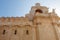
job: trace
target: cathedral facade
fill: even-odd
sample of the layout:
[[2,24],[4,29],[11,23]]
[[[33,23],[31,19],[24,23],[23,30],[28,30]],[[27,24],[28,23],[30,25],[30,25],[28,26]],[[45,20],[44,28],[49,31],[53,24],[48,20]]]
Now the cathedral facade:
[[60,40],[60,35],[59,31],[60,31],[59,29],[60,25],[60,16],[59,18],[55,12],[55,9],[52,10],[52,12],[49,12],[47,7],[43,6],[42,6],[38,3],[36,3],[35,6],[32,6],[30,11],[29,14],[26,14],[25,17],[0,17],[0,40]]

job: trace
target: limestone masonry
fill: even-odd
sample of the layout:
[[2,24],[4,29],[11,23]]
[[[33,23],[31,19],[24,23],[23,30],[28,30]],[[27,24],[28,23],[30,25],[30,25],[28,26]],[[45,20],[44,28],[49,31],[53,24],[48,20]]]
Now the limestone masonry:
[[58,14],[55,13],[55,9],[52,10],[52,12],[49,12],[47,7],[43,6],[42,6],[38,3],[36,3],[35,6],[32,6],[30,11],[29,14],[26,14],[25,17],[0,17],[0,40],[60,40],[60,17],[56,15]]

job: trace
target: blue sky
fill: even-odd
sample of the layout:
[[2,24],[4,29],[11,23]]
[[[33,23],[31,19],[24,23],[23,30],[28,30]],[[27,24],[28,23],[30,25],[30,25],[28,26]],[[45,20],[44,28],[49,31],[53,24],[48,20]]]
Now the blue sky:
[[37,2],[41,4],[43,6],[47,6],[51,12],[52,7],[53,8],[57,9],[56,10],[56,12],[60,17],[60,10],[59,12],[60,8],[60,0],[0,0],[0,17],[3,16],[7,17],[7,16],[11,17],[12,16],[16,17],[17,16],[23,16],[28,13],[29,13],[31,6],[35,5],[36,2],[37,4]]

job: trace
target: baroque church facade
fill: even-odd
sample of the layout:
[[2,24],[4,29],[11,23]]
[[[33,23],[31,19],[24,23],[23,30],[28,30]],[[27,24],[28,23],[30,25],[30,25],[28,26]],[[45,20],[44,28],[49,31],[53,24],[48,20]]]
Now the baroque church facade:
[[49,12],[47,7],[43,6],[42,6],[38,3],[36,3],[35,6],[32,6],[30,11],[29,14],[26,14],[25,17],[0,17],[0,40],[60,40],[60,31],[59,33],[60,29],[59,31],[60,25],[60,16],[59,18],[55,12],[55,9],[52,10],[52,12]]

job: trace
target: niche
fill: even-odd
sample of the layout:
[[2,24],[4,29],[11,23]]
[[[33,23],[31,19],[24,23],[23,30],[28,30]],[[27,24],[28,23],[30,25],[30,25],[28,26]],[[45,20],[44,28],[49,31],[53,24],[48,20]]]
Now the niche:
[[39,9],[38,9],[34,12],[43,13],[43,11]]

